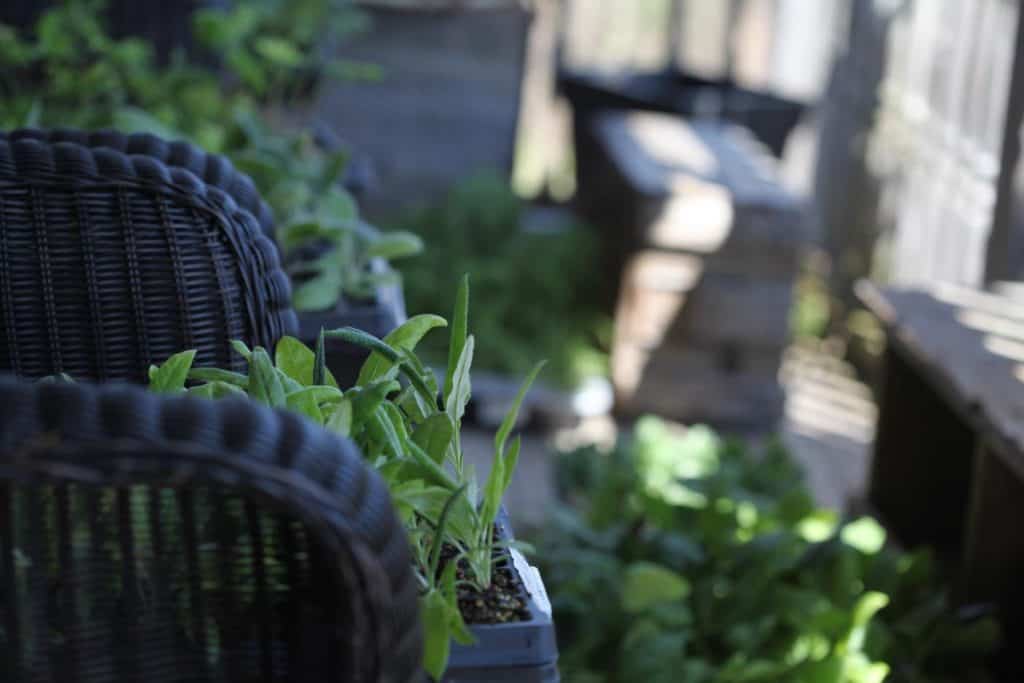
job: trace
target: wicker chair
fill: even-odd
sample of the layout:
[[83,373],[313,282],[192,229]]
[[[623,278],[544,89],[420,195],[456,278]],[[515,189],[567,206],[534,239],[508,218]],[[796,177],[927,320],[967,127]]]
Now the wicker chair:
[[0,633],[0,680],[13,682],[160,683],[263,681],[408,681],[417,676],[421,644],[408,545],[382,481],[365,467],[353,445],[297,417],[242,400],[215,401],[153,395],[135,386],[21,382],[0,377]]
[[290,302],[291,285],[280,264],[277,248],[266,233],[273,224],[269,212],[248,179],[221,157],[209,155],[186,143],[166,143],[150,135],[124,136],[113,132],[41,131],[25,130],[0,136],[0,368],[34,379],[63,372],[80,379],[145,381],[149,365],[185,348],[197,349],[197,364],[237,368],[243,360],[231,351],[232,338],[270,347],[283,335],[296,332],[296,318]]

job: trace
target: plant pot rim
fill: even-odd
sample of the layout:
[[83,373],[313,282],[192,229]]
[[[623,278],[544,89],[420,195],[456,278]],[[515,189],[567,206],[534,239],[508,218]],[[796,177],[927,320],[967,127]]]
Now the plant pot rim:
[[[449,665],[443,680],[463,681],[473,679],[465,676],[469,672],[506,671],[533,672],[520,680],[557,681],[556,667],[558,652],[550,603],[539,574],[522,559],[516,557],[517,551],[511,551],[509,561],[520,581],[520,588],[526,599],[531,618],[525,621],[470,625],[470,629],[477,639],[477,644],[466,646],[453,643]],[[510,541],[515,539],[504,505],[496,522],[499,538]],[[488,674],[488,678],[479,680],[505,680]],[[524,576],[524,569],[528,567],[532,576]]]

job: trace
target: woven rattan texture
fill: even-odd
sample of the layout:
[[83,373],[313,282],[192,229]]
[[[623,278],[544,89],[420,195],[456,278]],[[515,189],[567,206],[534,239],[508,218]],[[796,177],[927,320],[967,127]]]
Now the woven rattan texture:
[[237,170],[227,158],[221,155],[211,154],[186,141],[167,141],[154,135],[145,133],[126,134],[113,130],[86,131],[75,129],[37,129],[28,128],[0,133],[0,138],[12,141],[31,139],[46,143],[70,142],[89,148],[109,148],[126,154],[150,157],[168,166],[186,169],[210,187],[219,189],[229,195],[239,207],[254,215],[266,235],[273,239],[274,233],[274,219],[269,205],[263,201],[251,178]]
[[[196,364],[238,369],[243,361],[230,350],[232,338],[270,347],[284,334],[295,333],[296,318],[290,304],[291,284],[281,267],[276,246],[263,232],[256,219],[223,190],[205,183],[185,168],[163,164],[158,158],[69,142],[46,142],[24,133],[0,141],[0,366],[31,379],[63,372],[76,378],[145,380],[148,367],[183,349],[197,349]],[[155,147],[152,137],[137,138],[140,147]]]
[[127,385],[24,384],[0,377],[0,561],[0,679],[15,683],[61,681],[96,683],[139,681],[158,683],[266,681],[407,681],[417,677],[421,640],[407,540],[381,481],[366,468],[354,446],[292,414],[274,412],[247,401],[208,401],[187,397],[161,397]]

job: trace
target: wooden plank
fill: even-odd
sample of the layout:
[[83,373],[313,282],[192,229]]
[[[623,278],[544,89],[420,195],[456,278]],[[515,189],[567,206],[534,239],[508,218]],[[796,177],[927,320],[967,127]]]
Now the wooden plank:
[[908,290],[891,289],[884,292],[867,283],[858,285],[859,297],[888,327],[890,343],[895,343],[909,362],[913,362],[935,392],[944,397],[959,418],[1001,444],[999,452],[1018,476],[1024,477],[1024,326],[1024,306],[1008,298],[950,285],[935,285],[924,289]]
[[791,280],[756,278],[729,273],[711,272],[697,258],[686,255],[644,250],[632,257],[626,266],[616,318],[618,337],[651,349],[669,340],[677,342],[765,349],[780,355],[789,338],[789,319],[793,284]]

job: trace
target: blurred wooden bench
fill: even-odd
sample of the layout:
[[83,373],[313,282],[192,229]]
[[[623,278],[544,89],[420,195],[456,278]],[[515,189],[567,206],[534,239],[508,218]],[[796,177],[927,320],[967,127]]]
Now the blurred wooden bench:
[[908,545],[926,544],[934,547],[953,573],[960,601],[996,603],[1011,629],[1019,634],[1024,618],[1024,440],[1024,301],[955,286],[935,286],[925,290],[880,289],[863,281],[857,287],[858,297],[881,320],[887,331],[878,427],[868,495],[872,505],[899,540]]
[[606,243],[613,245],[612,271],[622,273],[618,295],[612,371],[618,409],[626,413],[656,412],[674,419],[756,427],[770,426],[781,415],[782,397],[777,378],[782,352],[788,341],[791,292],[803,243],[801,202],[781,186],[772,154],[744,128],[712,121],[689,121],[677,116],[637,111],[615,111],[596,116],[591,136],[598,149],[585,155],[591,165],[580,168],[582,200],[604,230]]

